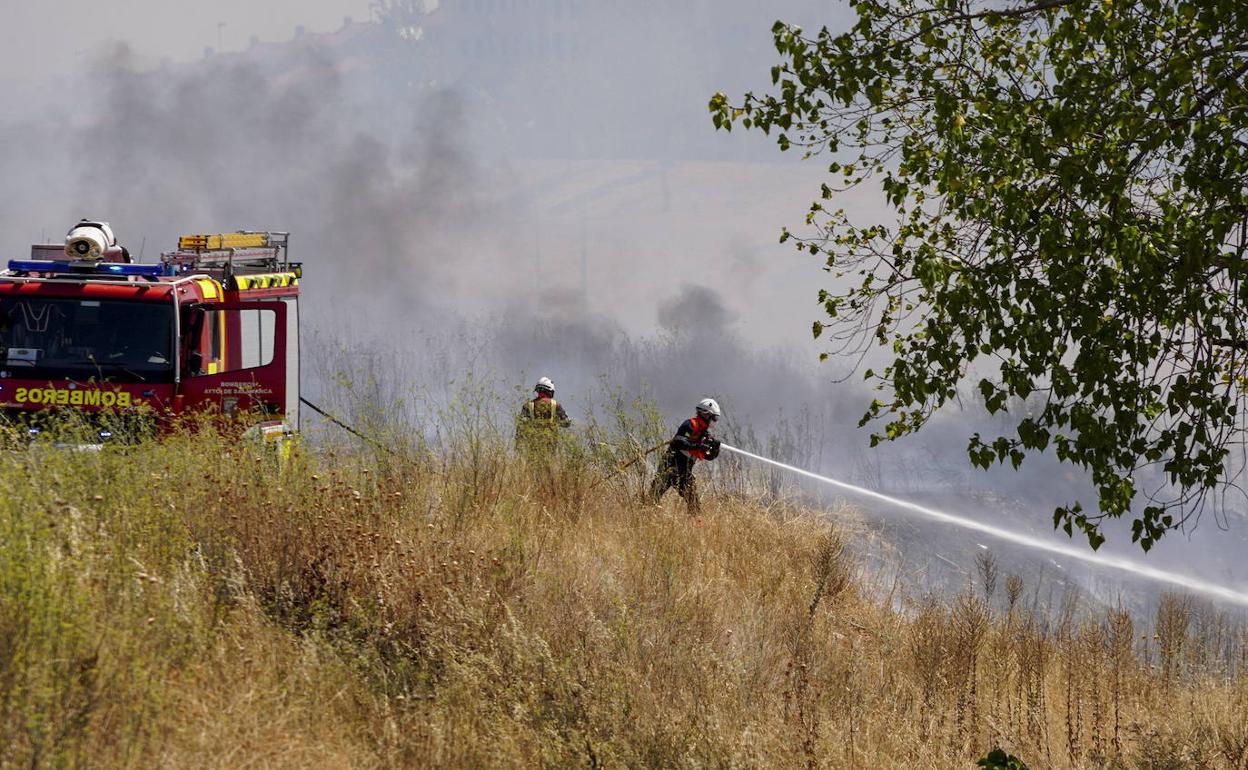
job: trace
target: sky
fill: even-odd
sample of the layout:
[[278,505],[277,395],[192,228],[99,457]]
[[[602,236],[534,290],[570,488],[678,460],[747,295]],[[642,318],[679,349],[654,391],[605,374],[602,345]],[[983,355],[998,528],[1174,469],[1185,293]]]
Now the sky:
[[244,49],[253,35],[263,40],[291,39],[298,24],[310,32],[327,32],[341,26],[345,16],[363,21],[370,17],[371,0],[212,0],[208,2],[188,2],[176,0],[110,0],[106,2],[83,2],[79,0],[7,0],[0,29],[0,70],[7,80],[30,80],[35,69],[45,75],[64,75],[76,72],[103,46],[113,42],[129,43],[143,58],[156,62],[165,57],[180,62],[200,57],[207,46],[225,51]]

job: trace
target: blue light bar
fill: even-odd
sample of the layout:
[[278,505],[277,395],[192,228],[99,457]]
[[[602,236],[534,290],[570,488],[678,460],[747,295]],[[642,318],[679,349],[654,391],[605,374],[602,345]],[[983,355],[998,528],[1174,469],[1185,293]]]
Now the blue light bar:
[[157,277],[167,274],[163,265],[157,264],[146,264],[104,263],[100,265],[101,271],[106,271],[113,274],[131,276],[138,276]]
[[92,265],[64,260],[10,260],[8,264],[9,270],[17,272],[57,273],[82,276],[101,275],[157,277],[174,274],[164,265],[158,264],[109,263],[103,262]]

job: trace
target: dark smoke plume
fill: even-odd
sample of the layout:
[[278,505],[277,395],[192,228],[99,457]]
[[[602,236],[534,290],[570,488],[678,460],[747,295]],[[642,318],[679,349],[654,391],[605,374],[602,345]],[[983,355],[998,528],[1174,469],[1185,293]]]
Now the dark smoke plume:
[[699,336],[724,332],[738,318],[738,314],[727,306],[721,296],[713,290],[703,286],[685,285],[678,294],[660,302],[657,314],[659,326],[667,332],[677,334],[685,333]]

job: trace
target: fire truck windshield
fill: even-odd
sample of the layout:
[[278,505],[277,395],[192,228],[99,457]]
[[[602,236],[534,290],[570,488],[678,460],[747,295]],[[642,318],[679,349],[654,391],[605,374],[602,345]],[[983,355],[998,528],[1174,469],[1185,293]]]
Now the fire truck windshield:
[[173,380],[173,308],[172,303],[58,298],[0,297],[0,377],[29,379],[64,379],[121,382],[169,382]]

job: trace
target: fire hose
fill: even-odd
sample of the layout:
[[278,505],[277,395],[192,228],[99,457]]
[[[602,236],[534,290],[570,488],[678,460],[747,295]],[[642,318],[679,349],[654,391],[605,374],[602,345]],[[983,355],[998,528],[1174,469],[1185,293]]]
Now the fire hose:
[[669,440],[664,440],[634,457],[634,458],[616,468],[608,474],[598,479],[591,484],[589,488],[591,489],[605,482],[618,476],[638,462],[664,446],[668,445]]
[[341,428],[364,441],[380,449],[387,448],[374,439],[362,433],[325,410],[314,404],[300,395],[300,402],[307,406],[333,424]]
[[[300,402],[308,407],[331,423],[379,449],[387,449],[384,445],[372,438],[364,434],[339,418],[300,395]],[[606,475],[598,479],[591,484],[590,489],[618,476],[641,460],[668,444],[669,440],[665,440],[646,450]]]

